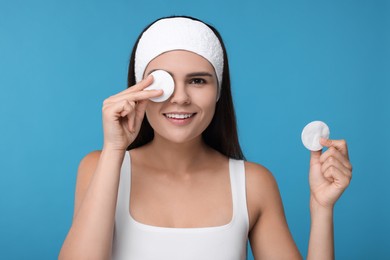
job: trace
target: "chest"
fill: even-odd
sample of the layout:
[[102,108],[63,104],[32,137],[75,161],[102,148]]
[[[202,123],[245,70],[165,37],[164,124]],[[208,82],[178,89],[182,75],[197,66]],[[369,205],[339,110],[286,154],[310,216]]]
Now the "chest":
[[228,167],[223,167],[217,171],[200,171],[195,173],[187,174],[173,175],[169,173],[149,171],[135,167],[132,171],[131,182],[129,210],[132,217],[137,221],[141,223],[153,226],[183,228],[208,227],[221,226],[227,224],[231,221],[233,214],[233,205],[231,183]]

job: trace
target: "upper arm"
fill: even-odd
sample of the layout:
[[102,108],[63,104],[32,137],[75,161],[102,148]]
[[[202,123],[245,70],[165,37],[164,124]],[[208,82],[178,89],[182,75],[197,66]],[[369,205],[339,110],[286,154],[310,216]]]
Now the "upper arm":
[[246,162],[245,166],[246,170],[247,199],[250,222],[251,223],[249,237],[251,246],[255,259],[302,259],[293,239],[288,227],[278,187],[275,179],[267,169],[260,165],[253,163]]
[[98,162],[100,157],[101,151],[93,151],[85,156],[81,161],[78,168],[77,178],[76,185],[75,194],[74,207],[74,211],[73,218],[74,218],[79,209],[85,195],[88,189],[90,182],[97,167]]

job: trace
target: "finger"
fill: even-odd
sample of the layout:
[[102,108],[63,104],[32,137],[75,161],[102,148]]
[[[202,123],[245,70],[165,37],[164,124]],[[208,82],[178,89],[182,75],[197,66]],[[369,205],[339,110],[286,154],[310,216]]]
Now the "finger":
[[131,95],[131,99],[134,101],[138,101],[145,100],[156,97],[160,96],[163,94],[163,90],[161,89],[157,89],[159,90],[145,90],[138,92],[136,92]]
[[135,91],[139,91],[144,89],[149,86],[153,83],[154,79],[152,74],[149,74],[149,75],[138,83],[127,89],[131,89]]
[[163,94],[163,90],[159,89],[157,90],[145,90],[136,92],[126,93],[122,93],[115,96],[110,97],[108,101],[105,103],[112,103],[120,101],[124,99],[128,99],[130,101],[137,101],[144,100],[160,96]]
[[347,144],[345,140],[334,140],[322,138],[320,140],[320,144],[328,148],[333,147],[340,151],[342,154],[348,158],[348,149]]
[[123,100],[121,101],[116,103],[108,104],[103,105],[102,111],[103,109],[103,114],[104,118],[110,119],[115,118],[123,117],[130,113],[132,109],[130,104],[128,100]]
[[136,113],[135,118],[136,122],[138,125],[141,124],[142,121],[144,117],[146,109],[148,102],[147,100],[142,100],[144,101],[139,101],[137,105]]
[[128,105],[127,105],[125,110],[123,112],[122,110],[121,116],[126,116],[127,118],[125,127],[129,130],[130,133],[135,133],[135,121],[137,110],[139,110],[139,105],[134,101],[130,101],[126,100]]
[[111,96],[107,99],[106,98],[105,102],[112,101],[114,102],[118,100],[118,97],[129,94],[130,93],[141,91],[152,84],[153,82],[153,77],[154,76],[150,75],[138,83],[116,94]]
[[343,163],[342,163],[334,157],[329,157],[321,166],[321,172],[325,173],[330,167],[335,167],[341,171],[342,173],[348,177],[351,177],[351,170],[344,166]]
[[351,178],[343,174],[340,170],[335,167],[329,167],[324,173],[324,177],[326,178],[340,189],[344,189],[349,185]]
[[127,122],[128,128],[131,133],[135,133],[135,112],[131,113],[126,117],[128,117],[128,121]]
[[321,163],[324,163],[328,158],[333,157],[341,162],[347,169],[352,170],[352,166],[348,158],[344,155],[338,150],[334,147],[332,146],[325,152],[321,155],[320,160]]
[[153,77],[154,76],[150,74],[145,78],[139,82],[132,86],[121,92],[119,93],[129,93],[134,92],[141,91],[152,84],[154,80]]
[[127,117],[126,127],[129,131],[131,133],[135,133],[140,127],[142,121],[144,117],[145,112],[148,101],[144,100],[142,101],[140,101],[136,102],[134,110],[133,109],[132,113],[129,113]]
[[125,131],[126,133],[131,131],[128,129],[128,117],[126,116],[122,118],[121,118],[120,122],[122,126],[122,127]]
[[125,100],[124,104],[123,109],[120,113],[120,116],[123,117],[127,116],[130,113],[135,109],[135,102],[131,102],[127,100]]
[[311,151],[310,154],[311,154],[310,159],[310,166],[312,166],[316,164],[320,163],[320,159],[322,152],[322,150],[318,151]]

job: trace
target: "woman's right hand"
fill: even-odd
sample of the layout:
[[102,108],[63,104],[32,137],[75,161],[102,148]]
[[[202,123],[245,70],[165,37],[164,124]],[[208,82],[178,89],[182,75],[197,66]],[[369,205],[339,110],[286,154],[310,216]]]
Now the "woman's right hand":
[[103,105],[102,112],[104,139],[104,149],[110,149],[126,151],[127,147],[135,140],[139,132],[149,98],[157,97],[163,94],[163,90],[143,90],[153,82],[153,76],[149,75],[149,76],[135,85],[123,91],[104,100]]

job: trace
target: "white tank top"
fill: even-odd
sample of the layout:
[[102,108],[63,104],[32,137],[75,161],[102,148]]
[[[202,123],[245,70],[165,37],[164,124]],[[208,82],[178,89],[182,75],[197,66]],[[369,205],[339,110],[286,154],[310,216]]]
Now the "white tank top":
[[229,167],[233,206],[233,215],[231,221],[227,224],[221,226],[193,228],[176,228],[160,227],[143,224],[134,220],[130,214],[129,206],[131,175],[131,167],[130,152],[127,151],[123,161],[121,170],[116,210],[112,258],[114,260],[154,260],[158,259],[169,260],[245,260],[249,225],[246,200],[245,175],[244,161],[229,158]]

